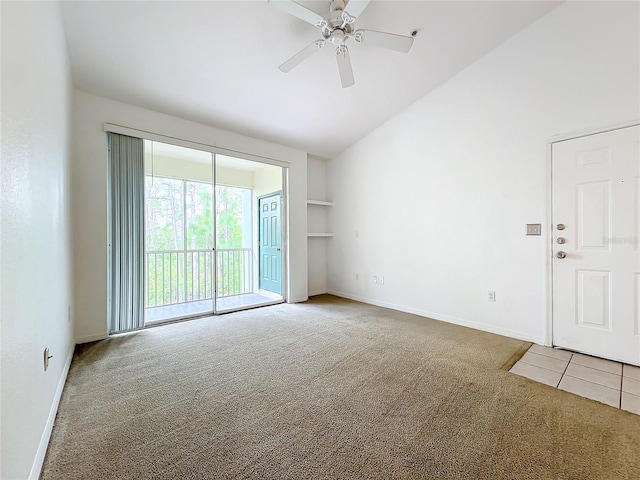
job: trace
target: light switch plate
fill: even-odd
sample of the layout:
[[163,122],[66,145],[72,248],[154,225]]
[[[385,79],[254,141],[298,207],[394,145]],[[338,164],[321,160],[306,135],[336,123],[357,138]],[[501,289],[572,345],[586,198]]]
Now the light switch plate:
[[532,235],[537,236],[541,235],[541,224],[527,224],[526,227],[526,233],[527,237]]

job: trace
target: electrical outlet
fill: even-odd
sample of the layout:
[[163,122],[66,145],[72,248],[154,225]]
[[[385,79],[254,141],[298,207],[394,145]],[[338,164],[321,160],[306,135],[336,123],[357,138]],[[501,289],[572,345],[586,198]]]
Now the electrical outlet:
[[376,284],[378,283],[378,279],[377,276],[373,276],[373,283]]
[[359,232],[357,231],[354,232],[354,236],[357,240],[359,237]]
[[355,279],[358,280],[359,280],[359,275],[357,272],[355,275]]
[[384,276],[381,276],[380,279],[380,284],[383,285],[384,285]]
[[495,293],[494,291],[489,291],[488,294],[488,301],[493,302],[497,301],[496,300]]

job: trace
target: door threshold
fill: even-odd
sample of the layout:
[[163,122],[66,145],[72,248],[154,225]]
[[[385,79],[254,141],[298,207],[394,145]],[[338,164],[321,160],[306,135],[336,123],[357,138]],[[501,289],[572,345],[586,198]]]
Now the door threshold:
[[282,298],[281,300],[277,300],[269,302],[258,304],[239,307],[220,310],[216,313],[219,315],[237,312],[247,310],[270,306],[281,304],[286,302]]

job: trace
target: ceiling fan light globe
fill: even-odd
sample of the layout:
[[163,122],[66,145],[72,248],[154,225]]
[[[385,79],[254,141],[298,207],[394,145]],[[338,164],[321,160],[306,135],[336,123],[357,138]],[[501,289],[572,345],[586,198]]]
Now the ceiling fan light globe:
[[328,40],[334,44],[337,45],[342,45],[346,39],[347,38],[344,31],[343,31],[339,29],[336,29],[332,31]]

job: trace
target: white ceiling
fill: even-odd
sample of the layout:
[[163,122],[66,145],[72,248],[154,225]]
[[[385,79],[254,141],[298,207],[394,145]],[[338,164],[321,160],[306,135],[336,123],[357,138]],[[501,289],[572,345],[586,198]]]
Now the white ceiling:
[[[349,45],[356,84],[346,89],[341,88],[332,47],[324,48],[289,73],[281,73],[276,67],[320,36],[316,28],[262,0],[250,1],[168,2],[104,2],[64,1],[62,5],[74,85],[78,89],[128,103],[300,149],[324,158],[335,155],[450,78],[508,38],[558,5],[556,1],[372,1],[358,20],[356,27],[409,35],[414,28],[419,31],[409,55],[358,44]],[[302,4],[322,15],[328,11],[329,1],[301,1]]]

